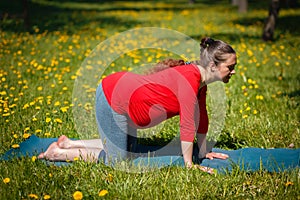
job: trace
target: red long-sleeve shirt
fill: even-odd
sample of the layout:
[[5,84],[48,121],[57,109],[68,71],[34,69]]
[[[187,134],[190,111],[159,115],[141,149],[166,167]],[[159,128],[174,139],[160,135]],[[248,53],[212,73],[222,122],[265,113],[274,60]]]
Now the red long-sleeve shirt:
[[137,128],[146,128],[154,126],[163,121],[176,115],[180,115],[180,140],[191,142],[194,140],[195,132],[202,133],[207,133],[208,127],[208,119],[206,107],[206,93],[207,87],[205,86],[199,90],[201,79],[200,71],[197,66],[190,64],[170,68],[150,75],[141,75],[128,72],[120,72],[107,76],[102,82],[103,91],[109,103],[114,111],[120,114],[127,114],[131,120],[130,124]]

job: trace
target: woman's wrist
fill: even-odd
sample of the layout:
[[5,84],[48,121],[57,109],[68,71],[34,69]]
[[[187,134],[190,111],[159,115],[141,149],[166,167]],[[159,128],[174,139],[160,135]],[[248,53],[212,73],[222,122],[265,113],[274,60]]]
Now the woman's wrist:
[[199,151],[198,158],[203,159],[207,156],[205,155],[209,152],[203,151],[204,152]]
[[192,161],[187,161],[186,163],[185,161],[185,165],[187,168],[191,168],[193,165]]

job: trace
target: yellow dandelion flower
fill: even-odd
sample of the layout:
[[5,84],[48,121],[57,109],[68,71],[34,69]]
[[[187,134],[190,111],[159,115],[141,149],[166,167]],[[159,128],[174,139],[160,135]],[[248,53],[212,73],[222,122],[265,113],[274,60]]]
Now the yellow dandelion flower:
[[34,132],[37,133],[41,133],[43,131],[40,129],[38,129]]
[[69,107],[67,106],[63,107],[62,107],[59,109],[63,112],[67,112]]
[[108,174],[106,178],[107,181],[112,182],[113,181],[113,177],[112,174]]
[[33,161],[31,162],[35,162],[37,158],[36,156],[32,156],[31,160]]
[[263,100],[265,98],[261,95],[256,95],[256,99],[259,100]]
[[288,181],[285,185],[286,186],[294,185],[293,184],[293,182]]
[[248,55],[251,56],[253,55],[253,52],[252,51],[248,49],[247,52]]
[[100,191],[99,194],[100,197],[104,196],[108,194],[108,191],[104,189]]
[[58,123],[62,123],[62,120],[58,118],[57,117],[54,121]]
[[34,199],[38,199],[38,196],[35,194],[30,194],[27,196]]
[[73,160],[74,161],[78,161],[80,159],[78,157],[74,157]]
[[83,196],[82,192],[78,191],[77,191],[73,193],[73,196],[74,200],[80,200],[84,197]]
[[5,96],[7,94],[6,91],[2,91],[1,90],[0,95]]
[[19,135],[15,134],[12,136],[16,139],[19,137],[17,136]]
[[29,104],[27,102],[23,107],[23,109],[27,109],[29,106]]
[[5,184],[9,183],[10,182],[10,178],[4,178],[3,181]]
[[[87,65],[86,68],[88,70],[92,70],[93,68],[93,66],[89,65]],[[113,64],[114,64],[114,63],[113,62]]]
[[42,91],[43,89],[42,85],[41,87],[40,85],[37,89],[38,91]]
[[58,102],[57,100],[54,104],[54,106],[59,106],[60,104],[59,100]]
[[69,89],[67,87],[63,87],[62,89],[63,91],[67,91]]
[[33,116],[32,121],[37,121],[37,119],[38,118],[34,117]]
[[54,176],[53,175],[52,173],[48,173],[50,174],[48,175],[50,178]]
[[47,117],[45,121],[47,122],[45,123],[49,123],[51,120],[52,119]]
[[12,113],[6,113],[2,115],[2,116],[6,117],[10,115]]
[[247,115],[243,115],[242,118],[245,119],[249,116]]
[[50,136],[52,135],[48,132],[44,133],[44,135],[48,137],[49,136]]
[[24,140],[25,139],[29,138],[31,134],[25,133],[23,135]]
[[248,107],[247,106],[246,111],[250,111],[251,109],[252,108]]
[[253,113],[255,115],[259,112],[256,110],[254,110]]
[[52,198],[49,196],[51,195],[44,195],[43,199],[47,200]]
[[19,144],[14,144],[13,143],[12,148],[19,148],[20,147]]

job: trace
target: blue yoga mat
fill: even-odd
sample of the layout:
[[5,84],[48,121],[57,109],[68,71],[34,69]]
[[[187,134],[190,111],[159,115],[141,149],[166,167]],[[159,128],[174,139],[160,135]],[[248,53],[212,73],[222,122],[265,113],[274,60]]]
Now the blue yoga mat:
[[[214,152],[224,153],[229,155],[229,159],[224,160],[218,159],[208,160],[210,159],[204,159],[199,165],[209,167],[216,169],[219,172],[229,172],[236,168],[250,172],[261,170],[265,170],[271,172],[278,172],[292,169],[300,167],[300,149],[293,149],[279,148],[273,149],[251,148],[244,148],[236,150],[226,150],[214,148]],[[45,151],[51,143],[57,141],[57,138],[40,138],[34,135],[33,134],[30,138],[19,144],[19,148],[12,148],[0,156],[0,160],[9,160],[15,158],[27,156],[31,157],[36,156],[40,153]],[[157,167],[178,166],[184,166],[184,162],[182,156],[171,156],[140,157],[133,160],[133,164],[137,166]],[[47,163],[51,163],[58,166],[68,165],[71,163],[65,162],[54,162],[46,161]]]

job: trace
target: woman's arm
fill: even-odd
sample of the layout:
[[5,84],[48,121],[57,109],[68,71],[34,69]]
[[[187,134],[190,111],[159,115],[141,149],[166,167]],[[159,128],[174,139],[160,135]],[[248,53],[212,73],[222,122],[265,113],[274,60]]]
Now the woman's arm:
[[198,157],[201,158],[206,158],[211,159],[211,160],[215,158],[222,159],[227,159],[229,156],[227,154],[211,152],[209,149],[209,151],[207,150],[206,141],[206,134],[197,133],[197,143],[199,148],[199,152]]
[[188,167],[192,167],[192,160],[193,146],[193,142],[191,142],[181,141],[181,147],[184,160],[186,166]]
[[199,150],[198,157],[201,158],[205,158],[207,153],[206,138],[206,134],[197,133],[196,138],[197,136],[197,143]]

